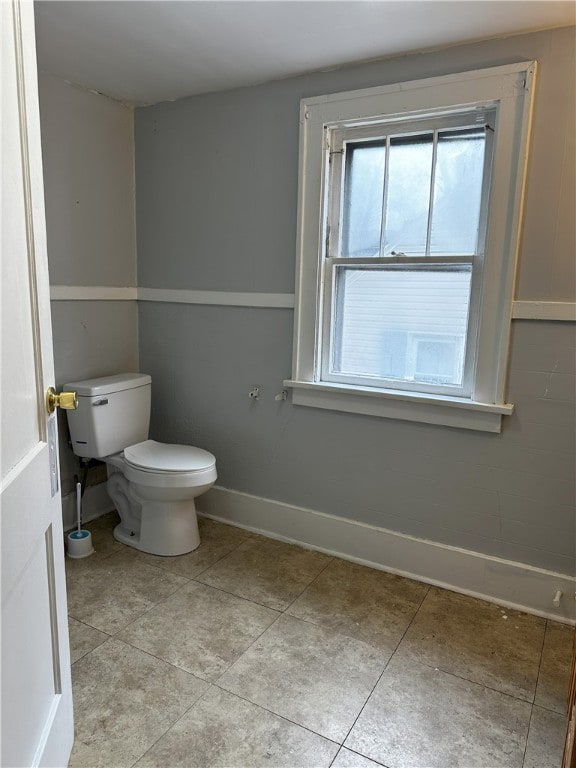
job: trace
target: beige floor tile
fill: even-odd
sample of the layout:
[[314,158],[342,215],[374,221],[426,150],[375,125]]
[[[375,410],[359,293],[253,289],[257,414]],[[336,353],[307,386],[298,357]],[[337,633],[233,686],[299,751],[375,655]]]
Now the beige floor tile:
[[213,687],[169,730],[137,764],[138,768],[236,768],[267,766],[277,768],[328,768],[338,749],[338,745],[231,694]]
[[205,518],[198,518],[201,541],[200,546],[194,551],[184,555],[171,557],[165,557],[157,556],[131,549],[131,555],[141,561],[187,578],[194,578],[237,548],[241,544],[254,535],[242,529]]
[[392,768],[521,768],[526,741],[531,706],[527,703],[408,659],[394,656],[346,741],[345,746]]
[[[113,541],[114,515],[91,522],[97,553],[85,560],[67,561],[71,641],[77,734],[71,765],[76,768],[127,768],[139,759],[138,768],[245,768],[249,766],[326,767],[339,768],[520,768],[528,734],[524,768],[558,768],[566,724],[561,714],[570,659],[571,629],[543,620],[432,587],[418,611],[427,586],[261,537],[209,520],[201,520],[203,550],[178,558],[155,558]],[[369,696],[393,649],[413,616],[413,621],[373,694]],[[544,649],[529,734],[530,708],[543,640]],[[334,759],[339,744],[353,727],[349,737]],[[279,616],[271,604],[292,614]],[[103,633],[120,631],[113,640]]]
[[505,609],[490,603],[432,587],[399,646],[399,654],[409,654],[416,660],[531,702],[534,696],[545,626],[545,619]]
[[562,714],[566,712],[573,638],[575,629],[548,620],[535,699],[535,704]]
[[76,739],[70,763],[74,768],[120,768],[131,766],[207,689],[207,683],[114,639],[110,639],[75,664],[73,668],[73,688],[75,715]]
[[332,764],[331,768],[379,768],[380,764],[347,749],[342,746],[336,758]]
[[328,565],[320,575],[288,609],[288,613],[311,622],[325,626],[369,643],[386,651],[393,652],[429,589],[427,585],[353,563],[337,559]]
[[69,633],[71,663],[75,662],[97,647],[108,639],[109,635],[99,631],[74,619],[69,617],[68,621]]
[[524,768],[557,768],[561,765],[564,742],[567,727],[565,717],[557,713],[534,706],[532,714],[524,763]]
[[67,562],[67,582],[69,615],[108,634],[113,634],[127,625],[140,615],[187,583],[186,579],[130,559],[123,550],[110,556],[101,558],[89,558]]
[[192,673],[205,680],[214,681],[277,619],[278,613],[267,608],[195,582],[190,582],[175,595],[141,617],[120,634],[120,638],[141,649]]
[[276,610],[284,610],[324,568],[331,558],[326,555],[282,542],[261,538],[257,540],[248,540],[232,553],[203,573],[198,579],[202,582],[267,606]]
[[384,667],[389,655],[357,640],[288,616],[284,615],[253,644],[248,650],[218,681],[218,685],[330,739],[341,741],[359,713]]

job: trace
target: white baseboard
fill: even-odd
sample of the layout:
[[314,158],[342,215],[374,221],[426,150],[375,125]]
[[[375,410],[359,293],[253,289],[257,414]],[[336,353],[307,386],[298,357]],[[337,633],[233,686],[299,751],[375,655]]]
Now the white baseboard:
[[[111,511],[115,508],[106,490],[106,482],[87,487],[82,502],[82,521],[85,523],[97,518]],[[65,531],[74,528],[76,524],[76,494],[74,491],[62,496],[63,527]]]
[[[281,540],[295,543],[349,560],[519,610],[565,623],[576,624],[575,580],[568,575],[556,573],[527,565],[421,539],[347,519],[219,487],[215,487],[197,499],[197,507],[200,514]],[[556,591],[562,592],[559,608],[552,605]]]

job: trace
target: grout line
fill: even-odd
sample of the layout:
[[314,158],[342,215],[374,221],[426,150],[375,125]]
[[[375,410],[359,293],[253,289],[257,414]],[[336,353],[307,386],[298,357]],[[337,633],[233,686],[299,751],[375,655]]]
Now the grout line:
[[234,661],[229,664],[226,668],[212,683],[220,687],[218,683],[224,675],[236,665],[242,658],[252,647],[271,627],[275,625],[282,616],[282,613],[278,613],[278,616],[261,632],[254,639],[242,652]]
[[222,587],[217,587],[211,584],[201,581],[198,579],[192,579],[192,581],[203,587],[217,591],[235,598],[267,609],[275,612],[282,616],[284,610],[276,608],[273,608],[269,605],[257,601],[251,598],[247,598],[225,589]]
[[[84,653],[79,657],[70,663],[71,669],[76,664],[108,641],[113,638],[113,635],[98,629],[87,623],[76,618],[70,614],[68,614],[68,619],[72,618],[76,622],[94,631],[105,635],[106,636],[104,640]],[[72,650],[69,636],[70,656],[72,655]]]
[[406,635],[419,614],[421,610],[433,587],[429,585],[420,602],[412,618],[408,624],[406,628],[392,653],[390,660],[397,652]]
[[91,654],[96,650],[114,638],[108,637],[101,643],[96,646],[88,651],[78,658],[73,662],[71,662],[70,667],[71,669],[77,664]]
[[[318,573],[302,590],[286,607],[283,611],[283,613],[287,613],[288,609],[315,583],[325,571],[334,561],[336,558],[332,556],[326,556],[329,558],[325,565],[321,569]],[[292,615],[291,613],[286,615]],[[306,550],[309,551],[314,551],[312,550]]]
[[532,704],[530,712],[530,715],[526,732],[526,736],[523,753],[522,758],[522,767],[524,767],[526,761],[526,757],[528,742],[532,721],[532,716],[534,707]]
[[[238,658],[231,662],[227,666],[214,681],[207,680],[172,662],[140,647],[125,639],[119,637],[119,634],[123,632],[159,605],[160,604],[156,604],[142,614],[137,617],[127,625],[108,638],[115,639],[160,661],[187,673],[200,680],[209,684],[215,684],[249,649],[283,614],[265,606],[258,605],[278,614],[271,623],[262,630],[258,635],[242,652]],[[214,587],[197,582],[201,586],[205,588],[226,594],[230,594]],[[255,604],[254,602],[236,595],[231,595],[235,598],[251,604]],[[187,585],[182,585],[178,591]],[[171,597],[177,593],[172,593]]]
[[162,598],[131,620],[125,625],[112,634],[111,636],[115,638],[122,632],[127,629],[140,619],[142,618],[159,606],[165,603],[190,583],[191,580],[187,580],[184,584],[179,585],[174,591],[170,592],[167,596]]
[[[286,613],[293,603],[309,588],[331,563],[335,558],[327,555],[328,560],[318,573],[314,576],[310,582],[303,586],[302,590],[283,608],[275,608],[252,598],[246,598],[222,587],[217,587],[200,579],[212,566],[217,564],[216,562],[194,577],[192,579],[203,585],[210,587],[239,598],[278,612],[282,614]],[[219,562],[235,552],[248,542],[244,541],[235,550],[229,553],[225,557],[218,561]],[[298,545],[290,545],[309,552],[314,552]],[[269,539],[269,541],[278,541],[273,539]]]
[[548,628],[548,620],[546,620],[542,641],[538,668],[538,672],[536,676],[536,683],[534,689],[534,693],[527,730],[522,761],[522,766],[524,766],[526,759],[526,755],[531,726],[532,724],[532,718],[534,710],[534,702],[536,697],[536,693],[542,665],[545,644]]
[[220,685],[217,682],[212,685],[228,695],[233,696],[251,705],[302,729],[310,733],[336,745],[341,748],[342,744],[334,739],[315,731],[311,728],[293,720],[285,715],[282,715],[237,693],[229,690]]
[[422,599],[411,620],[406,627],[400,639],[396,645],[379,676],[367,697],[363,705],[347,733],[343,743],[345,743],[363,712],[375,690],[387,669],[392,659],[396,653],[401,643],[421,608],[432,587],[428,585],[428,588],[422,598]]
[[533,706],[533,702],[529,700],[501,690],[488,685],[463,676],[439,666],[434,665],[420,659],[410,659],[406,657],[408,659],[416,662],[430,669],[455,678],[479,687],[489,690],[518,702],[525,704],[531,707]]
[[331,762],[329,768],[333,768],[332,767],[338,756],[344,747],[342,746],[340,746],[337,752]]
[[167,735],[169,731],[189,713],[206,695],[212,686],[209,682],[205,691],[178,717],[169,726],[143,754],[139,756],[135,762],[129,768],[134,768],[138,763],[141,760],[154,748],[159,741]]
[[[204,575],[205,573],[218,564],[227,559],[234,554],[243,546],[250,540],[246,539],[242,541],[237,545],[210,564],[194,575],[193,580],[198,581],[203,584],[205,583],[199,581],[199,577]],[[219,591],[227,591],[222,589]]]
[[364,759],[372,762],[376,765],[382,768],[392,768],[390,767],[371,758],[370,758],[354,749],[341,745],[340,749],[331,762],[329,768],[332,768],[333,765],[341,751],[344,749]]
[[142,653],[156,660],[192,677],[200,682],[205,683],[209,686],[211,685],[210,681],[200,677],[199,676],[180,666],[158,656],[151,652],[134,645],[128,641],[118,637],[112,637],[108,640],[114,640],[127,646],[132,649]]
[[567,712],[559,712],[546,706],[539,704],[532,704],[533,708],[539,709],[544,711],[548,713],[556,715],[565,719],[567,719]]
[[105,634],[109,637],[113,636],[112,634],[103,630],[97,628],[87,622],[87,621],[77,618],[70,613],[68,613],[68,617],[92,630]]
[[246,598],[218,587],[199,581],[192,580],[200,586],[212,590],[225,594],[247,603],[261,607],[278,614],[273,623],[282,615],[282,610],[272,608],[269,606],[258,602],[249,598]]

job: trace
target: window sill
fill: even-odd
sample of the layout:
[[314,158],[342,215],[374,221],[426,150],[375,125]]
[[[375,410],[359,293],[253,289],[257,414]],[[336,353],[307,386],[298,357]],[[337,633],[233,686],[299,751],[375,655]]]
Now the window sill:
[[490,404],[442,395],[434,395],[392,390],[293,380],[286,380],[283,385],[293,389],[292,401],[295,405],[299,405],[387,418],[406,420],[488,432],[500,433],[502,415],[510,415],[515,407],[511,404]]

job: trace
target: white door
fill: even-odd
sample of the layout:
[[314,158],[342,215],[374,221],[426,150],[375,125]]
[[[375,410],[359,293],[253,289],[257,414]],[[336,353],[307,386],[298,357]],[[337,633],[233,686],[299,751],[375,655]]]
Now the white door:
[[2,78],[1,153],[2,176],[1,371],[0,521],[1,546],[1,768],[28,766],[67,766],[73,739],[72,704],[66,606],[61,501],[58,486],[56,415],[49,416],[44,406],[45,389],[54,383],[40,137],[33,10],[32,2],[1,1]]

